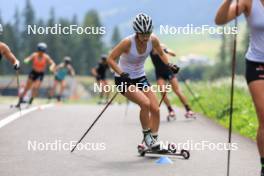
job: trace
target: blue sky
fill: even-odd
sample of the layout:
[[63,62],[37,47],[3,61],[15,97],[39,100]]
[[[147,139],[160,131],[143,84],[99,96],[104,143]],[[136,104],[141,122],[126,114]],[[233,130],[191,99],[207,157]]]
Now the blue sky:
[[[116,14],[125,10],[129,10],[129,7],[133,6],[137,3],[134,2],[140,3],[142,6],[152,0],[138,0],[136,1],[116,0],[64,0],[31,0],[31,4],[32,3],[36,11],[37,17],[45,18],[47,15],[51,7],[54,7],[58,16],[68,17],[72,17],[76,13],[81,19],[87,10],[91,9],[95,9],[101,12],[102,16],[111,15]],[[15,8],[18,7],[21,11],[25,6],[25,0],[0,0],[0,8],[2,16],[6,21],[12,20]]]
[[[126,35],[131,32],[131,21],[136,14],[140,12],[145,12],[151,15],[156,27],[162,24],[185,26],[186,24],[203,25],[203,24],[210,25],[214,25],[214,17],[216,12],[222,1],[223,0],[183,0],[185,1],[177,0],[106,0],[31,0],[35,10],[37,18],[41,18],[48,19],[50,8],[54,6],[56,17],[63,17],[71,19],[75,13],[78,17],[79,22],[82,21],[86,12],[91,9],[95,9],[99,12],[103,25],[112,30],[114,26],[118,25],[122,32],[122,33]],[[15,8],[18,7],[20,13],[25,6],[25,0],[0,0],[0,8],[1,14],[5,22],[9,21],[12,22]]]

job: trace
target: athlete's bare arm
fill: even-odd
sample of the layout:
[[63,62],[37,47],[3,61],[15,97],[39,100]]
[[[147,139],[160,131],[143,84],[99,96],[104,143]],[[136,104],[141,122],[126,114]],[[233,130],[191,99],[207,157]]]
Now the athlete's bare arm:
[[176,55],[176,53],[170,49],[169,49],[163,44],[161,44],[162,49],[163,47],[164,52],[170,56],[175,57]]
[[169,56],[175,57],[176,55],[177,54],[173,51],[169,49],[166,49],[166,54],[171,55]]
[[160,57],[163,62],[163,63],[167,65],[169,63],[168,60],[168,56],[165,54],[163,49],[158,39],[155,35],[152,35],[151,37],[153,45],[153,48],[157,53]]
[[32,61],[32,60],[36,54],[35,52],[33,53],[29,56],[24,59],[24,63],[26,63],[26,64]]
[[97,75],[97,73],[96,68],[92,68],[91,71],[92,74],[95,78]]
[[71,76],[75,76],[75,71],[73,67],[71,66],[73,65],[67,65],[67,67],[69,71]]
[[1,42],[0,43],[0,54],[2,54],[2,56],[3,56],[14,65],[15,63],[16,65],[17,59],[11,51],[9,47],[5,44]]
[[131,41],[127,38],[127,39],[122,40],[110,53],[107,59],[108,64],[116,73],[120,75],[120,74],[124,72],[121,70],[116,62],[116,61],[123,53],[127,53],[130,49],[131,45]]
[[50,68],[49,66],[50,71],[55,72],[56,65],[55,62],[51,59],[49,55],[45,55],[47,56],[47,61],[50,66]]
[[61,63],[57,65],[56,64],[55,71],[56,72],[60,69],[64,67],[64,63]]
[[[236,15],[236,5],[237,5],[236,1],[228,0],[224,0],[224,1],[220,7],[215,18],[215,23],[218,25],[223,25],[229,22],[234,19],[235,19]],[[239,0],[238,9],[239,7],[238,16],[242,14],[243,13],[247,16],[249,16],[251,7],[252,0]]]

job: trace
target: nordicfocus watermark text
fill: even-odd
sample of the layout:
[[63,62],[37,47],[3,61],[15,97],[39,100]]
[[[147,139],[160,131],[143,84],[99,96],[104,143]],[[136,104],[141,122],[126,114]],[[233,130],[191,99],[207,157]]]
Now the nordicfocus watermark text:
[[238,34],[238,27],[229,27],[231,26],[217,27],[211,26],[209,25],[195,26],[192,24],[188,24],[185,26],[174,26],[164,25],[160,25],[159,31],[160,35],[202,35],[206,34],[215,35],[223,35],[221,34],[231,35]]
[[138,83],[134,85],[130,85],[125,82],[123,82],[119,85],[104,85],[100,83],[101,84],[94,83],[94,87],[93,90],[96,94],[96,92],[102,93],[100,92],[116,92],[114,91],[121,92],[134,92],[141,91],[146,92],[151,90],[153,92],[169,92],[172,90],[170,85],[169,84],[160,86],[161,85],[145,85],[142,83]]
[[[35,140],[33,141],[29,140],[27,143],[27,150],[30,151],[70,151],[77,143],[77,141],[63,142],[61,141],[63,140],[56,140],[48,142],[40,142]],[[106,150],[106,144],[102,142],[95,143],[79,143],[76,148],[76,150],[97,151],[101,151]]]
[[28,25],[27,28],[27,34],[30,35],[45,35],[49,34],[56,35],[70,35],[74,34],[83,35],[83,34],[88,35],[102,35],[106,33],[106,28],[102,26],[80,26],[73,24],[74,25],[64,26],[60,24],[54,24],[54,26],[46,26]]
[[191,140],[187,140],[186,142],[178,143],[171,143],[167,141],[160,141],[160,149],[172,150],[176,150],[183,149],[188,150],[203,151],[207,150],[214,151],[225,151],[230,150],[235,151],[239,149],[238,145],[237,143],[233,143],[229,144],[230,143],[226,143],[218,142],[220,143],[215,143],[208,141],[203,141],[195,142]]

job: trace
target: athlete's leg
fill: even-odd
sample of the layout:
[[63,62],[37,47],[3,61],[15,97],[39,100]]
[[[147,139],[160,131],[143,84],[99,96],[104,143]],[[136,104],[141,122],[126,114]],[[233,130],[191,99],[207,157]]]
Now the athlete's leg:
[[51,98],[54,97],[55,92],[58,84],[58,82],[55,78],[54,83],[50,91],[50,94],[49,95]]
[[97,80],[97,83],[102,90],[100,93],[100,98],[99,103],[102,103],[102,101],[104,94],[104,84],[102,80]]
[[257,143],[259,151],[261,157],[264,158],[264,92],[263,94],[264,86],[264,80],[258,80],[256,81],[252,81],[249,85],[249,89],[251,93],[255,107],[257,113],[259,124],[257,135]]
[[[160,78],[157,80],[157,85],[159,86],[161,90],[163,90],[163,86],[164,87],[166,83],[164,79]],[[171,105],[167,96],[166,94],[163,100],[167,107],[171,107]],[[161,92],[162,98],[164,96],[165,92]],[[164,91],[166,91],[165,88]]]
[[60,86],[60,89],[59,94],[57,98],[57,99],[60,103],[61,99],[61,98],[63,94],[66,84],[65,80],[61,80],[60,84],[59,82]]
[[37,79],[37,80],[33,82],[32,92],[32,96],[29,102],[29,104],[33,104],[32,103],[34,99],[34,98],[38,96],[39,89],[41,84],[41,80]]
[[134,85],[131,85],[128,91],[124,93],[124,96],[128,98],[131,101],[139,105],[140,107],[140,121],[143,129],[147,129],[151,128],[150,118],[149,113],[150,115],[150,101],[148,97],[141,91],[137,89]]
[[65,89],[66,85],[66,81],[64,80],[63,79],[60,83],[60,89],[59,96],[63,96],[62,95]]
[[181,102],[184,106],[186,110],[186,111],[190,111],[191,110],[188,104],[187,99],[183,94],[179,86],[179,84],[176,77],[175,77],[171,79],[170,82],[171,85],[174,92],[179,98]]
[[[110,94],[111,93],[106,91],[104,92],[106,97],[106,102],[108,102]],[[108,85],[108,81],[107,80],[103,80],[104,86],[104,87]],[[107,89],[106,88],[106,90],[107,90]]]
[[30,78],[28,78],[25,88],[21,95],[20,94],[19,100],[16,106],[16,107],[20,107],[20,105],[23,101],[24,96],[25,96],[28,91],[28,89],[29,91],[32,86],[33,82],[34,81]]
[[39,80],[35,80],[37,81],[34,81],[32,93],[32,97],[34,97],[38,96],[39,89],[41,85],[41,81]]
[[[158,149],[160,145],[154,138],[152,134],[151,127],[153,130],[153,128],[151,124],[150,114],[154,113],[154,111],[159,111],[156,109],[154,109],[154,105],[153,104],[151,108],[151,103],[149,98],[142,92],[139,90],[133,85],[132,85],[129,87],[131,91],[128,91],[124,93],[124,96],[127,98],[140,106],[140,120],[142,127],[143,131],[143,140],[147,146],[155,150],[156,149]],[[157,103],[157,107],[158,107],[158,103],[156,102]]]
[[23,98],[26,94],[28,91],[29,90],[31,89],[33,82],[33,80],[29,78],[28,79],[24,90],[20,96],[21,99],[23,99]]
[[149,90],[144,92],[144,93],[148,98],[150,102],[150,114],[151,126],[151,130],[153,134],[157,135],[158,133],[159,126],[160,122],[160,116],[159,103],[155,93],[151,91],[151,89]]

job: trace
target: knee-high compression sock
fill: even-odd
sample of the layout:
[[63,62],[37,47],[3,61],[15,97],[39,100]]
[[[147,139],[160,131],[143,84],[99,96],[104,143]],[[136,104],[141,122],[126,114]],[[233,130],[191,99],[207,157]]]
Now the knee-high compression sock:
[[183,106],[185,107],[185,109],[187,112],[191,110],[190,106],[187,104]]
[[173,111],[172,107],[170,106],[167,107],[169,112]]
[[29,101],[29,104],[33,104],[32,103],[34,99],[32,96]]

